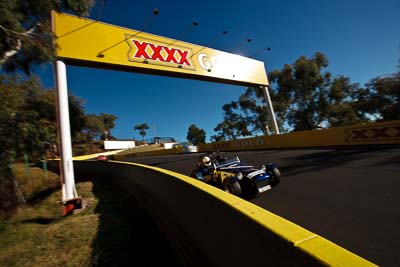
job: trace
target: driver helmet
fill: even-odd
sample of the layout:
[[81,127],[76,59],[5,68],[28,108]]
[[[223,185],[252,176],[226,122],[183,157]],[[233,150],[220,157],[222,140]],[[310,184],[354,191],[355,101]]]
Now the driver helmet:
[[202,159],[202,164],[207,167],[211,166],[211,161],[210,157],[206,156]]

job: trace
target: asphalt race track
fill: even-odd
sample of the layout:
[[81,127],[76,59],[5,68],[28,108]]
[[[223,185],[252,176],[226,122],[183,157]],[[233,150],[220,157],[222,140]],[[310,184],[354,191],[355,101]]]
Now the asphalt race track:
[[[381,266],[400,266],[400,190],[400,146],[389,148],[376,147],[364,148],[320,149],[273,150],[251,152],[233,152],[221,153],[224,157],[237,156],[244,162],[257,166],[267,162],[275,162],[280,168],[282,175],[282,182],[276,187],[249,201],[326,238],[339,245]],[[186,154],[182,155],[136,158],[132,161],[166,169],[188,175],[194,167],[200,154]]]

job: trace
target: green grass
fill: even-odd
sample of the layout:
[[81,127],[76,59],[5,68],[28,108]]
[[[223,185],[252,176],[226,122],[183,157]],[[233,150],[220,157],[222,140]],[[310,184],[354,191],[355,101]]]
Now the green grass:
[[49,171],[45,172],[42,168],[34,167],[30,166],[27,170],[23,163],[18,163],[13,166],[13,171],[16,178],[18,182],[20,188],[27,202],[33,202],[36,198],[40,198],[47,193],[47,194],[55,190],[60,187],[60,179],[58,175],[54,173]]
[[[55,190],[43,199],[36,199],[35,203],[29,204],[25,207],[18,210],[16,214],[9,219],[1,221],[0,226],[0,266],[81,266],[81,263],[90,262],[90,256],[93,251],[92,244],[96,238],[99,221],[99,215],[93,211],[97,201],[93,196],[91,192],[92,186],[92,182],[84,182],[77,185],[77,190],[92,202],[86,210],[80,214],[67,217],[62,216],[60,199],[61,197],[60,190]],[[26,183],[20,188],[29,190],[27,195],[41,192],[34,190],[40,187],[44,189],[36,180],[30,183]]]
[[157,266],[165,264],[175,266],[180,265],[168,242],[160,232],[145,210],[131,204],[135,203],[135,199],[104,179],[96,179],[77,182],[77,191],[86,204],[86,208],[76,214],[66,217],[62,216],[61,194],[59,188],[59,177],[53,173],[45,179],[43,170],[36,168],[30,168],[30,175],[27,176],[23,165],[16,165],[15,170],[16,176],[24,195],[29,201],[27,205],[19,210],[11,217],[5,220],[0,220],[0,266],[136,266]]

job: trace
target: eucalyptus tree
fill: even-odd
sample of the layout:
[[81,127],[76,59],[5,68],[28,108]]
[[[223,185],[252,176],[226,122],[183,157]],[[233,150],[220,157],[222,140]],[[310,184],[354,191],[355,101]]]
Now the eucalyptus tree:
[[147,123],[141,123],[143,124],[139,124],[135,126],[134,125],[134,130],[140,131],[139,132],[139,133],[142,137],[142,141],[144,141],[144,137],[146,136],[146,130],[150,128],[149,127]]
[[193,124],[189,126],[187,136],[187,141],[191,142],[193,145],[197,145],[201,143],[205,143],[206,137],[206,133],[204,129],[199,128],[194,124]]
[[[324,54],[317,52],[310,58],[303,56],[299,57],[293,64],[285,64],[281,70],[274,70],[269,73],[270,86],[269,90],[276,115],[281,132],[317,129],[319,125],[324,124],[331,126],[347,125],[362,122],[369,120],[365,109],[361,105],[366,102],[370,95],[368,91],[356,84],[351,83],[349,78],[342,76],[332,78],[332,74],[327,70],[328,60]],[[213,140],[236,139],[242,137],[254,135],[270,135],[269,127],[271,123],[262,90],[258,88],[248,88],[245,93],[240,96],[237,101],[233,101],[223,106],[223,112],[224,120],[215,127],[216,135],[212,137]]]
[[400,120],[400,72],[399,72],[386,77],[378,77],[373,79],[368,82],[366,87],[370,92],[369,97],[367,97],[365,109],[370,113],[378,116],[379,120]]
[[67,0],[2,0],[0,3],[0,66],[2,70],[10,71],[22,70],[30,74],[31,67],[36,64],[40,64],[49,62],[55,59],[55,50],[56,52],[55,37],[51,28],[51,10],[58,12],[65,11],[72,12],[80,16],[84,16],[88,15],[90,9],[93,4],[94,0],[77,0],[73,1]]
[[109,140],[112,138],[111,131],[115,126],[115,122],[118,118],[118,117],[112,114],[102,113],[101,112],[99,116],[102,121],[104,125],[104,140]]

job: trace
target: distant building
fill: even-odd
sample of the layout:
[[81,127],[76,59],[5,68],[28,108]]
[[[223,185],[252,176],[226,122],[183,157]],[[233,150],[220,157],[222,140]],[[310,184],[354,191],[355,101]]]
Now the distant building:
[[174,143],[177,141],[174,138],[170,137],[155,137],[151,139],[149,143],[159,144],[170,143]]

